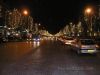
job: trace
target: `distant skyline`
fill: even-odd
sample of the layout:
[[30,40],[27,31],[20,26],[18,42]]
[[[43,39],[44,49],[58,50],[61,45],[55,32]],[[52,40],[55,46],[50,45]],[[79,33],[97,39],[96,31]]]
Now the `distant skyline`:
[[79,17],[82,13],[83,12],[83,8],[88,5],[96,5],[100,3],[100,1],[98,0],[59,0],[61,1],[57,0],[3,0],[3,2],[7,4],[11,9],[16,8],[20,9],[25,8],[26,8],[30,10],[30,15],[43,25],[50,31],[48,32],[55,33],[65,26],[67,24],[71,22],[77,23],[79,21]]

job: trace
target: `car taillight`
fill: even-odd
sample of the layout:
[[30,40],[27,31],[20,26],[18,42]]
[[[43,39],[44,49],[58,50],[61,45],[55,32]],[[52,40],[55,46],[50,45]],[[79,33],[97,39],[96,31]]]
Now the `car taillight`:
[[77,47],[79,47],[79,45],[74,45]]
[[81,47],[84,47],[82,44]]
[[96,49],[97,48],[100,46],[96,45]]

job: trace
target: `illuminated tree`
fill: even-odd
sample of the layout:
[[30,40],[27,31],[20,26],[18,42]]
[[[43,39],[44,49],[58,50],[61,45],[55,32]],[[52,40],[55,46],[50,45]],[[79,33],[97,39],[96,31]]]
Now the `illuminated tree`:
[[70,32],[70,28],[69,25],[66,25],[63,30],[63,34],[66,35],[68,35],[69,37],[71,30]]
[[79,21],[78,25],[77,23],[77,27],[78,33],[77,31],[78,36],[81,36],[83,31],[82,23]]
[[9,27],[13,28],[17,28],[19,26],[21,19],[21,15],[17,9],[15,9],[11,12],[12,11],[7,11],[6,14],[6,25]]

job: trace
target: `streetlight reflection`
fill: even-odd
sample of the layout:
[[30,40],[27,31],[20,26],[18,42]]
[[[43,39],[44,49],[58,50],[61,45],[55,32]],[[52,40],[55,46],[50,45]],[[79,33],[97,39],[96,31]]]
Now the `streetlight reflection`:
[[34,43],[35,44],[33,44],[35,48],[40,46],[40,41],[36,42],[35,40]]

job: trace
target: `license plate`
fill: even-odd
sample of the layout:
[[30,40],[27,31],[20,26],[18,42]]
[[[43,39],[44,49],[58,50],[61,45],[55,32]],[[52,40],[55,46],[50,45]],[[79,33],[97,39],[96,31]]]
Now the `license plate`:
[[81,53],[88,53],[88,50],[81,50]]
[[95,51],[93,50],[88,50],[89,53],[93,53]]

